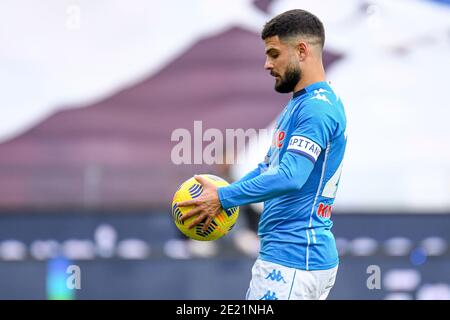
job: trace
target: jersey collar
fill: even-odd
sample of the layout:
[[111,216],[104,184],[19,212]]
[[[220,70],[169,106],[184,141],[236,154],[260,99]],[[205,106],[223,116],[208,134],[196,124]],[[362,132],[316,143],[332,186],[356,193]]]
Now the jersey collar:
[[294,93],[292,99],[293,97],[293,99],[303,95],[306,93],[311,92],[318,89],[322,88],[327,89],[329,90],[330,88],[329,83],[325,81],[320,81],[322,82],[317,82],[307,86],[304,88]]

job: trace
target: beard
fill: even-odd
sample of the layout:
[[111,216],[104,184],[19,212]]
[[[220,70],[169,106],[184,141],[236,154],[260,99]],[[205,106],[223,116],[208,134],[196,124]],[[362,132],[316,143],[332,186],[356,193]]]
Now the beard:
[[275,81],[275,90],[280,93],[286,93],[293,92],[295,87],[300,80],[301,78],[301,71],[299,67],[294,65],[295,64],[290,64],[287,68],[284,77],[279,76],[281,77]]

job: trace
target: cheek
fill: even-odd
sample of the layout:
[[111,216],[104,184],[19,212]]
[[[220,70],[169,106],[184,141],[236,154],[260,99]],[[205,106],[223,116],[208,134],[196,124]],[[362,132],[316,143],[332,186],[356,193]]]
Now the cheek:
[[285,74],[288,64],[286,61],[279,61],[277,65],[277,69],[279,73],[279,74],[283,76]]
[[284,67],[283,67],[279,69],[279,74],[281,78],[284,78],[286,72],[286,68]]

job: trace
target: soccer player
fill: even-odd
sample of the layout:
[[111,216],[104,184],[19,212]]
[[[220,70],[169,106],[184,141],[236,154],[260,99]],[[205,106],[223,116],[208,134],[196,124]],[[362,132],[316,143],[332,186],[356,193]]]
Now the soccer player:
[[262,31],[266,56],[265,67],[275,79],[275,90],[281,93],[292,93],[292,97],[279,116],[273,141],[264,161],[240,180],[228,186],[217,188],[199,175],[195,178],[204,186],[201,197],[178,204],[178,206],[194,206],[182,219],[196,216],[190,227],[203,223],[205,231],[212,220],[221,210],[240,205],[264,201],[264,210],[261,216],[258,232],[261,244],[260,253],[252,269],[252,277],[246,299],[326,299],[335,281],[339,261],[334,237],[331,230],[333,224],[330,217],[340,177],[346,144],[346,118],[341,100],[326,81],[322,58],[325,35],[323,25],[317,17],[305,10],[290,10],[275,17],[266,24]]

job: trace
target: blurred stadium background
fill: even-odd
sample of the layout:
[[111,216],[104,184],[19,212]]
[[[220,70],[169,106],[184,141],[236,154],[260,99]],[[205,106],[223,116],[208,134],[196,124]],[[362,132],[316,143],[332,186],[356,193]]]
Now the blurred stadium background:
[[[202,120],[204,129],[268,128],[289,97],[274,93],[272,80],[263,69],[264,51],[259,35],[262,25],[274,15],[291,8],[304,8],[318,15],[325,24],[327,34],[325,60],[328,77],[345,102],[349,126],[349,143],[342,180],[333,212],[334,230],[342,262],[330,299],[450,299],[450,106],[446,96],[450,71],[450,1],[412,0],[337,1],[239,0],[228,1],[66,0],[1,0],[0,5],[0,186],[0,299],[243,299],[258,245],[254,231],[260,206],[243,207],[237,226],[230,234],[214,243],[191,242],[181,237],[171,220],[170,200],[179,183],[196,173],[214,173],[234,181],[258,161],[265,150],[255,150],[252,160],[240,166],[176,165],[171,162],[171,133],[178,128],[192,129],[195,120]],[[79,265],[81,272],[81,290],[66,289],[67,265]],[[380,266],[382,289],[367,289],[368,267]]]

